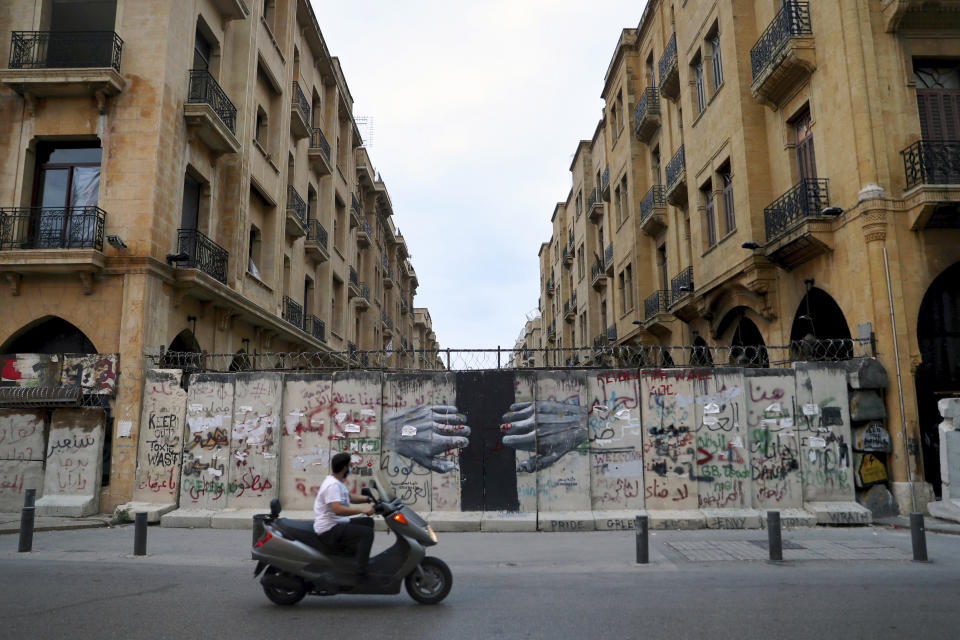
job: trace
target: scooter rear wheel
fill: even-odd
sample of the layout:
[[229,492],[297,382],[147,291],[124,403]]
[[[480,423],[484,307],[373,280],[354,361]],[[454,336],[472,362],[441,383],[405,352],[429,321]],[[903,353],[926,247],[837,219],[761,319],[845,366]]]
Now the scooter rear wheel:
[[422,576],[415,571],[405,578],[405,587],[409,595],[416,601],[422,604],[436,604],[443,600],[450,592],[452,585],[452,573],[444,561],[434,557],[425,557],[420,565]]
[[[262,587],[265,594],[269,600],[278,605],[285,606],[291,606],[296,604],[306,596],[306,587],[300,582],[299,587],[290,589],[269,585],[263,584]],[[271,573],[277,574],[281,572],[271,567],[267,571]]]

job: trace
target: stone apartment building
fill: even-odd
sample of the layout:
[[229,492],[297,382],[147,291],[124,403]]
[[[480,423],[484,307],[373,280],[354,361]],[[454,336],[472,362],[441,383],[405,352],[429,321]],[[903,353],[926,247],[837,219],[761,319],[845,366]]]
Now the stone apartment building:
[[954,327],[960,314],[960,27],[960,3],[905,0],[802,2],[794,0],[649,0],[637,28],[623,29],[604,77],[604,114],[592,139],[576,145],[570,196],[554,208],[552,238],[540,246],[541,306],[546,347],[581,348],[555,364],[575,364],[603,345],[786,345],[805,338],[871,338],[892,382],[884,400],[894,445],[889,461],[893,492],[901,505],[909,505],[911,484],[923,495],[939,482],[936,399],[960,389],[960,350]]
[[[391,350],[388,366],[417,367],[414,347],[437,348],[427,310],[415,310],[413,299],[419,284],[404,237],[397,232],[390,196],[361,139],[348,86],[337,58],[330,54],[309,0],[7,0],[0,12],[0,49],[10,55],[0,74],[0,265],[5,285],[0,313],[0,353],[117,353],[121,371],[111,417],[139,425],[144,355],[162,350],[227,354],[278,352],[331,352],[331,360],[351,358],[362,365],[363,350]],[[110,474],[101,505],[107,511],[130,498],[136,450],[107,438]]]

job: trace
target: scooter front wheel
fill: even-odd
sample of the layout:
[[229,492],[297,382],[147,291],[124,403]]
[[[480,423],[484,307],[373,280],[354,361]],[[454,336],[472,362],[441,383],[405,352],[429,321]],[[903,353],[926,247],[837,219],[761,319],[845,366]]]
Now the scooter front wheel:
[[443,600],[450,592],[452,585],[452,573],[444,561],[434,557],[425,557],[419,566],[420,572],[414,571],[405,578],[405,587],[409,595],[416,601],[422,604],[436,604]]
[[295,577],[284,574],[271,566],[267,571],[265,578],[268,582],[270,577],[277,577],[282,576],[284,579],[284,585],[262,583],[262,587],[265,594],[269,600],[278,605],[285,606],[291,606],[296,604],[306,596],[306,589],[302,581]]

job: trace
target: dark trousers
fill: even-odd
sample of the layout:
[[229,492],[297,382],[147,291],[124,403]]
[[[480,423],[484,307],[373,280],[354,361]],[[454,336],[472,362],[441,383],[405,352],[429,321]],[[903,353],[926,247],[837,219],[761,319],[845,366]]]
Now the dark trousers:
[[364,516],[350,519],[350,523],[339,523],[330,529],[320,534],[321,541],[328,546],[342,548],[354,554],[358,570],[365,573],[374,539],[374,520],[370,517]]

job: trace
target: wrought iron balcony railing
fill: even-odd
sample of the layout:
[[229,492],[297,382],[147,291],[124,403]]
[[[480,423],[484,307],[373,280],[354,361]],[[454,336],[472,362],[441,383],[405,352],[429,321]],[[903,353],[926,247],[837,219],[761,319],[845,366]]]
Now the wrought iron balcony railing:
[[640,219],[641,223],[647,219],[653,212],[655,208],[662,208],[666,207],[666,202],[663,185],[653,185],[647,193],[642,199],[640,203]]
[[591,267],[591,282],[593,282],[606,277],[605,268],[605,264],[598,259],[596,259]]
[[326,341],[326,329],[324,321],[313,315],[306,316],[305,330],[318,340],[325,343]]
[[361,282],[359,285],[359,293],[358,297],[363,300],[369,303],[370,299],[370,291],[369,286],[365,283]]
[[354,286],[359,287],[358,273],[353,266],[349,266],[349,284]]
[[331,151],[329,144],[324,135],[322,129],[318,128],[313,128],[311,137],[310,148],[321,150],[329,163],[330,160]]
[[929,185],[960,184],[960,141],[928,140],[921,140],[915,142],[901,152],[904,162],[907,191],[920,184]]
[[677,65],[677,50],[676,33],[673,33],[668,41],[660,58],[658,64],[658,70],[662,90],[664,79],[668,77],[672,71]]
[[667,313],[669,306],[670,295],[668,290],[658,290],[644,300],[645,320],[648,322],[660,313]]
[[388,329],[392,331],[394,325],[393,320],[387,313],[385,309],[381,311],[381,317],[383,325]]
[[672,278],[670,291],[671,299],[674,304],[683,298],[692,294],[694,290],[693,271],[692,265],[681,271],[678,275]]
[[634,132],[640,140],[642,126],[648,117],[660,113],[659,94],[657,88],[652,86],[644,89],[641,93],[636,104],[634,112]]
[[310,103],[304,94],[298,82],[294,80],[293,85],[293,106],[297,108],[303,118],[304,122],[309,123],[310,119],[311,108]]
[[328,250],[328,234],[326,230],[318,220],[309,220],[307,226],[307,242],[315,243],[321,246],[324,250]]
[[304,329],[304,320],[303,307],[295,301],[290,296],[283,296],[282,303],[282,318],[287,322],[300,329]]
[[592,211],[595,206],[601,205],[603,201],[600,187],[596,187],[595,189],[591,190],[589,194],[587,199],[586,208],[588,212]]
[[120,69],[123,40],[113,31],[14,31],[11,35],[11,45],[9,63],[9,69],[93,68],[112,68],[119,73]]
[[610,171],[609,166],[606,166],[601,176],[601,183],[600,187],[602,192],[607,190],[609,186]]
[[750,56],[752,76],[754,80],[773,62],[776,56],[791,37],[813,35],[808,2],[799,2],[795,0],[784,0],[781,8],[750,51]]
[[683,144],[680,147],[665,167],[665,171],[666,185],[669,187],[679,180],[685,170],[685,150]]
[[821,215],[821,211],[829,205],[828,179],[801,179],[800,182],[764,209],[765,228],[767,242],[771,241],[781,236],[798,224],[809,217]]
[[288,185],[287,194],[287,202],[286,209],[293,212],[300,221],[302,225],[306,225],[307,219],[307,207],[304,201],[293,186],[294,185]]
[[613,245],[611,244],[606,247],[604,254],[604,266],[608,269],[612,265],[614,256]]
[[360,203],[355,193],[351,194],[351,211],[359,215],[362,211]]
[[228,257],[228,252],[202,233],[195,229],[180,228],[178,232],[178,253],[180,257],[186,256],[185,260],[176,260],[178,267],[195,268],[214,278],[222,283],[226,284]]
[[29,207],[0,208],[0,250],[33,249],[95,249],[102,252],[106,213],[97,206],[61,208]]
[[209,105],[231,132],[235,134],[236,114],[236,108],[210,73],[204,69],[192,69],[189,73],[189,87],[186,103],[197,103]]

